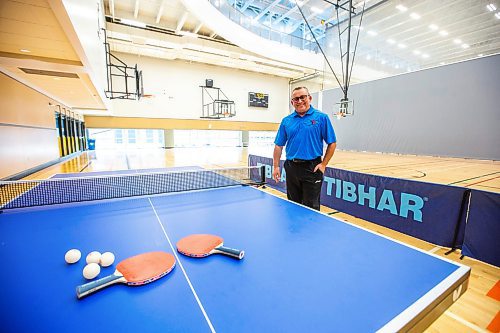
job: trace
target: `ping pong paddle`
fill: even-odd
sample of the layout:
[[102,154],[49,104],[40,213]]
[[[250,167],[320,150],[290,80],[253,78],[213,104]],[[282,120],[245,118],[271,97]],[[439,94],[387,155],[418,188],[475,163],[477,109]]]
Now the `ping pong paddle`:
[[145,253],[128,258],[122,261],[118,264],[114,273],[101,279],[84,284],[77,287],[76,292],[78,299],[82,298],[101,289],[116,283],[126,283],[127,285],[136,286],[143,285],[154,281],[170,273],[175,266],[175,260],[174,255],[160,251]]
[[244,256],[244,251],[231,248],[223,246],[223,238],[215,235],[205,234],[194,234],[183,238],[176,244],[178,252],[187,256],[194,257],[205,257],[212,254],[218,253],[230,256],[235,258],[242,259]]

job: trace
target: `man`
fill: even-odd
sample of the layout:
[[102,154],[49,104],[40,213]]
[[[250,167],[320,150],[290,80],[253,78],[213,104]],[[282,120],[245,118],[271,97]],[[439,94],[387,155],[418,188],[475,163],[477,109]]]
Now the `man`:
[[[277,183],[281,177],[279,163],[283,148],[286,144],[286,160],[284,166],[286,173],[287,196],[289,200],[299,203],[320,211],[320,196],[325,168],[332,157],[336,148],[336,137],[331,123],[328,116],[311,106],[312,97],[306,87],[297,87],[292,92],[291,103],[296,111],[283,119],[276,136],[273,157],[273,178]],[[328,145],[323,159],[323,141]]]

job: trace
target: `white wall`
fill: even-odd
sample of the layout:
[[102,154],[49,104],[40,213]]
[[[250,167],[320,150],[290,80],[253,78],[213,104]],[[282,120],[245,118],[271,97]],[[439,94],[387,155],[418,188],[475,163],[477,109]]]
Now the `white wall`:
[[[288,79],[274,76],[191,62],[167,60],[119,53],[113,53],[130,66],[134,66],[137,62],[139,70],[143,71],[144,89],[144,94],[153,94],[154,98],[143,98],[138,101],[113,99],[113,116],[132,117],[198,119],[202,116],[202,90],[200,86],[205,85],[205,79],[212,79],[215,87],[219,87],[229,99],[235,101],[236,116],[219,120],[266,122],[273,122],[277,123],[288,114]],[[269,94],[269,108],[262,108],[248,107],[248,95],[249,91]]]

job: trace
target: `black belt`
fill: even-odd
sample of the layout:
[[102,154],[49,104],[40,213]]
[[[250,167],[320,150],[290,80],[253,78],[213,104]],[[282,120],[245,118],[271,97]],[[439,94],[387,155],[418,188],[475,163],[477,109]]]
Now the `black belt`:
[[307,163],[317,161],[321,162],[319,161],[321,161],[321,157],[317,157],[317,158],[309,160],[301,159],[296,159],[296,158],[289,160],[295,163]]

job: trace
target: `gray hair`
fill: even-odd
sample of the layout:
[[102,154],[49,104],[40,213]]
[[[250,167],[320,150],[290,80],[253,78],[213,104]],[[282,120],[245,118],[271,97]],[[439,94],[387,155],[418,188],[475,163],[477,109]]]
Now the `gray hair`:
[[296,91],[296,90],[305,89],[307,92],[309,96],[309,91],[307,87],[303,86],[299,86],[301,87],[297,87],[292,90],[292,93]]

